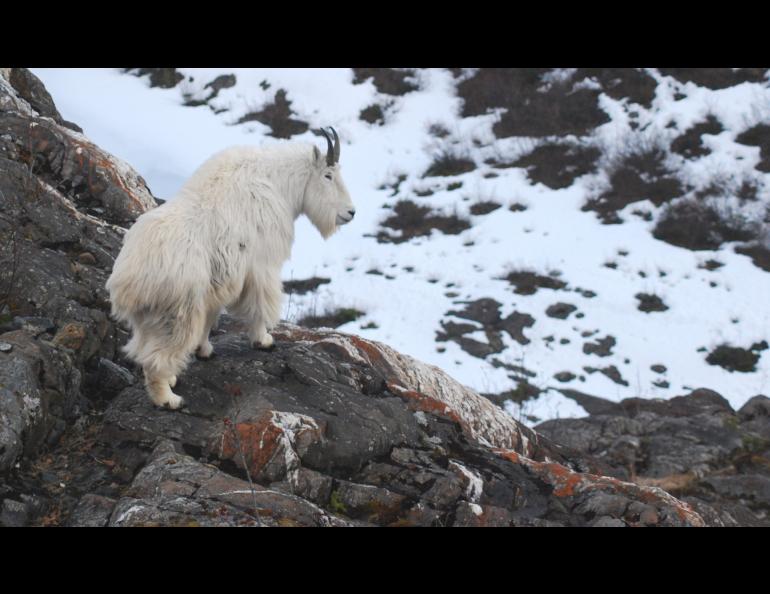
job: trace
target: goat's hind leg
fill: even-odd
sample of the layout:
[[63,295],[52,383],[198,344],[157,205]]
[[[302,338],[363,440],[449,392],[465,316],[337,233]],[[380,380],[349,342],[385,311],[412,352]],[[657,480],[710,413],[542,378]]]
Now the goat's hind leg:
[[133,317],[131,321],[132,331],[132,337],[124,348],[124,352],[132,359],[142,365],[147,392],[152,402],[158,406],[167,406],[171,408],[179,408],[182,403],[182,399],[171,391],[176,383],[176,370],[167,370],[157,354],[162,350],[158,334],[151,329],[155,326],[154,320],[149,322],[143,317]]
[[167,314],[163,316],[155,316],[149,330],[146,324],[141,330],[141,340],[137,359],[142,363],[147,391],[151,400],[156,406],[177,409],[184,405],[184,400],[170,389],[176,384],[177,376],[185,367],[200,338],[205,322],[205,314],[193,307],[172,317]]
[[171,390],[172,384],[176,385],[176,374],[166,371],[159,371],[153,366],[144,366],[145,384],[150,399],[156,406],[168,408],[173,410],[178,409],[184,404],[183,398],[176,394]]

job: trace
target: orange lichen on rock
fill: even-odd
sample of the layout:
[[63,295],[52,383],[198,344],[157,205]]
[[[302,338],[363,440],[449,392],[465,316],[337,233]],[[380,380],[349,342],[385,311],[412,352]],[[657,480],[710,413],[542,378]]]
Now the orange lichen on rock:
[[705,526],[702,518],[686,503],[678,500],[658,487],[647,487],[609,477],[573,471],[561,464],[550,462],[538,462],[520,455],[513,451],[499,448],[492,451],[512,462],[523,466],[553,488],[552,494],[558,497],[572,497],[588,491],[605,491],[612,494],[618,494],[661,508],[672,510],[683,524],[694,526]]
[[84,328],[81,324],[73,323],[68,323],[59,330],[54,337],[53,343],[77,351],[82,347],[86,336],[86,332]]
[[462,418],[447,405],[439,400],[427,396],[417,391],[407,389],[400,385],[392,381],[387,381],[386,384],[388,388],[392,393],[405,399],[410,409],[416,411],[421,411],[446,417],[458,423],[466,430],[468,426],[463,422]]
[[215,449],[219,458],[232,460],[239,467],[248,469],[254,479],[279,480],[300,466],[300,458],[313,444],[323,440],[326,425],[308,416],[294,413],[271,410],[266,410],[256,419],[234,423],[227,421],[223,432],[217,439],[218,443]]
[[392,369],[380,350],[373,344],[359,337],[351,335],[349,339],[353,346],[355,346],[361,356],[373,367],[382,373],[392,374]]
[[219,457],[223,459],[231,459],[238,465],[242,465],[241,453],[252,476],[256,476],[270,461],[278,448],[279,441],[283,433],[281,428],[272,423],[272,411],[268,411],[254,421],[242,422],[226,427],[222,435],[219,450]]

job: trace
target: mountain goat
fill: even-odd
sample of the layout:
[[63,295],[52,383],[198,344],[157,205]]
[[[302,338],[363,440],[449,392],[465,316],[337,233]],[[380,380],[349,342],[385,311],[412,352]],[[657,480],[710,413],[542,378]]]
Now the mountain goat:
[[340,142],[333,128],[334,141],[322,130],[327,142],[326,156],[313,144],[288,143],[266,147],[232,147],[212,156],[192,175],[174,199],[140,216],[125,236],[124,243],[106,285],[110,295],[113,317],[130,325],[133,335],[124,349],[128,356],[143,367],[147,392],[154,405],[177,409],[184,401],[171,390],[195,350],[200,358],[212,356],[209,332],[223,308],[250,321],[249,337],[254,348],[269,348],[274,342],[268,331],[279,322],[282,297],[281,267],[290,255],[294,234],[294,221],[304,213],[325,239],[351,220],[356,212],[339,170]]

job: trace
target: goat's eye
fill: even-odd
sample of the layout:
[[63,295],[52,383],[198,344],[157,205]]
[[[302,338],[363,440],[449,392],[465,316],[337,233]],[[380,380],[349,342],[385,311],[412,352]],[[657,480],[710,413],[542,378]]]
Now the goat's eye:
[[328,180],[332,180],[332,176],[331,172],[328,172],[324,174],[324,177]]

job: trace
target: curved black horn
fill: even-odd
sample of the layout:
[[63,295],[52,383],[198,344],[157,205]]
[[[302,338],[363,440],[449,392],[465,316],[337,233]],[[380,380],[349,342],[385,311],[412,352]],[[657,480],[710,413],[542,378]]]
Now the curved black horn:
[[340,159],[340,149],[341,149],[339,137],[333,127],[330,127],[334,137],[334,151],[335,163],[338,163]]
[[[320,131],[326,139],[327,143],[327,150],[326,161],[328,166],[333,166],[335,163],[334,157],[335,155],[335,148],[331,139],[325,129],[321,128]],[[336,138],[336,132],[335,135]]]

